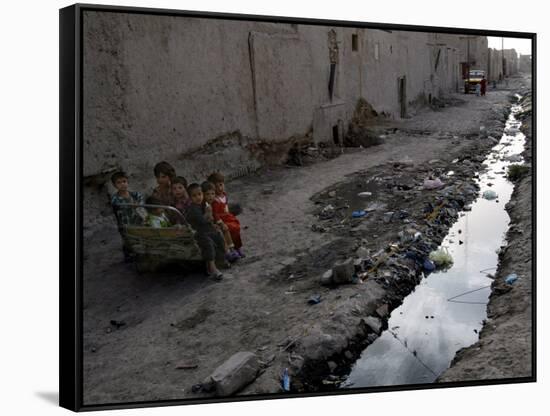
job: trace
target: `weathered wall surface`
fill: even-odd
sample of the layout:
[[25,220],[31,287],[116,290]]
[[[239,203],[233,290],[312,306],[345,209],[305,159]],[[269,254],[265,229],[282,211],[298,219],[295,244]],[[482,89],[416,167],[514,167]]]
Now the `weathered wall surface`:
[[490,81],[497,81],[501,80],[503,75],[502,66],[502,51],[490,48],[488,51],[488,72],[487,79]]
[[191,150],[222,134],[238,130],[245,136],[255,136],[252,86],[248,53],[247,36],[238,36],[247,29],[240,26],[247,24],[227,21],[217,21],[213,24],[203,19],[182,19],[177,17],[111,13],[86,12],[84,23],[84,153],[84,175],[95,174],[102,169],[122,164],[147,165],[176,154]]
[[[89,176],[114,167],[150,170],[157,160],[186,158],[186,154],[217,138],[229,139],[238,137],[237,144],[259,141],[278,142],[312,133],[318,141],[332,140],[333,125],[346,126],[358,99],[364,97],[380,112],[399,118],[398,77],[406,77],[406,98],[408,102],[453,88],[455,60],[445,48],[441,48],[438,69],[434,68],[434,47],[429,44],[429,34],[313,26],[98,12],[86,12],[84,23],[84,175]],[[332,100],[328,88],[331,63],[335,63],[335,78]],[[352,35],[358,36],[354,49]]]
[[519,61],[519,71],[525,73],[531,73],[532,71],[532,59],[531,55],[528,55],[520,54]]
[[460,42],[458,48],[460,51],[460,62],[470,63],[470,69],[474,69],[483,70],[487,72],[488,68],[488,57],[487,53],[488,49],[488,39],[484,36],[473,36],[470,35],[466,36],[459,36]]
[[437,86],[440,93],[450,92],[448,91],[458,92],[462,84],[460,68],[460,62],[459,35],[436,34],[429,34],[430,38],[430,44],[432,47],[432,60],[435,76],[438,80]]
[[504,52],[504,72],[506,76],[514,75],[518,73],[519,69],[519,58],[517,53],[515,49],[504,49],[503,54]]

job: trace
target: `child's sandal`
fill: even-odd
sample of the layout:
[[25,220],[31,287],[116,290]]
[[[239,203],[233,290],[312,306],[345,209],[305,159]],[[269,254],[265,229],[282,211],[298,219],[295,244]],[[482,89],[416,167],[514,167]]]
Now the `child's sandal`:
[[212,280],[217,281],[221,281],[223,278],[223,274],[220,272],[218,271],[214,273],[210,273],[209,276]]

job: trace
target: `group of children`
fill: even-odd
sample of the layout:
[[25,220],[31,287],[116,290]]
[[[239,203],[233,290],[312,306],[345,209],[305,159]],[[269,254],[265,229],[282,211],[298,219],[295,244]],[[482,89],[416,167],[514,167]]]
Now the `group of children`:
[[[111,203],[120,229],[127,224],[142,224],[156,228],[170,227],[184,222],[190,225],[195,232],[195,239],[201,251],[202,258],[206,263],[208,274],[216,280],[222,279],[222,274],[218,269],[218,265],[224,265],[244,257],[240,232],[240,223],[234,214],[229,211],[228,199],[225,190],[225,178],[220,172],[212,173],[203,184],[192,183],[188,185],[185,178],[177,175],[175,170],[169,163],[162,161],[153,166],[157,185],[145,201],[142,194],[128,189],[128,175],[123,172],[115,172],[110,179],[117,192],[112,196]],[[142,208],[130,209],[119,204],[130,204],[143,205],[144,203],[148,206],[146,210]],[[172,206],[183,215],[176,215],[170,210],[166,212],[162,206]],[[130,256],[127,247],[123,247],[125,257]]]

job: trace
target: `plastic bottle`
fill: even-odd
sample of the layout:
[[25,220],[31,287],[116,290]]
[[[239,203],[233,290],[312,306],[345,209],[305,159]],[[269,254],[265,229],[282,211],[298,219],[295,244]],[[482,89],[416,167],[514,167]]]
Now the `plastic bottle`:
[[290,377],[288,372],[288,368],[285,368],[283,372],[282,379],[282,386],[284,391],[290,391]]

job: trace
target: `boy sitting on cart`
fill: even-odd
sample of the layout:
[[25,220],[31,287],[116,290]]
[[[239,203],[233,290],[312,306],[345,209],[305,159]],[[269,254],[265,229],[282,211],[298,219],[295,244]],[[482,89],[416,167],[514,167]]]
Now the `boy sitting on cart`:
[[[141,224],[144,220],[145,216],[143,209],[136,209],[131,207],[119,206],[122,204],[136,204],[143,205],[144,201],[141,193],[136,191],[129,191],[129,186],[128,175],[122,171],[117,171],[111,177],[111,181],[117,192],[111,197],[111,204],[117,221],[118,229],[121,233],[124,226]],[[123,243],[123,250],[125,261],[130,261],[130,249]]]

